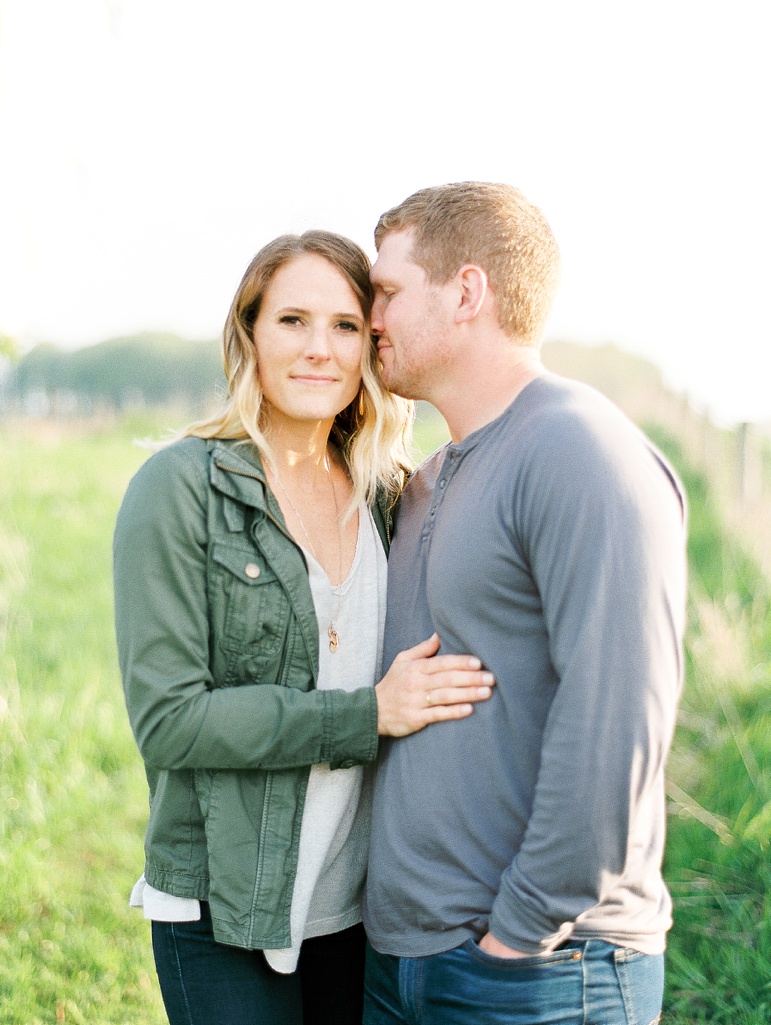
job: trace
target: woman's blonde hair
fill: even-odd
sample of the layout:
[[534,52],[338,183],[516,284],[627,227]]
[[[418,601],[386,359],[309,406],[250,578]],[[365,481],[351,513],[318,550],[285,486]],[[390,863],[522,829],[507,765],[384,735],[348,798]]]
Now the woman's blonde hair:
[[409,448],[414,411],[413,404],[385,390],[379,378],[376,347],[369,337],[369,321],[373,298],[369,258],[359,246],[341,235],[314,229],[300,235],[283,235],[263,247],[251,261],[236,292],[223,330],[223,363],[227,384],[227,397],[223,407],[211,417],[188,425],[178,436],[252,440],[264,458],[271,459],[270,445],[264,434],[263,394],[261,389],[253,333],[263,296],[274,274],[286,263],[306,253],[321,256],[338,270],[355,293],[361,307],[366,334],[361,367],[362,381],[356,398],[336,416],[330,437],[344,458],[354,486],[349,511],[363,499],[372,504],[379,487],[393,493],[401,489],[411,462]]

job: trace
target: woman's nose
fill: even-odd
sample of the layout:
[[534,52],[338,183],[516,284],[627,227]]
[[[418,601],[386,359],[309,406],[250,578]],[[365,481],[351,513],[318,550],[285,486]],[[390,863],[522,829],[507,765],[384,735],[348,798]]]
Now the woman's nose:
[[306,349],[306,355],[321,358],[329,357],[331,351],[329,335],[326,327],[318,325],[311,330]]

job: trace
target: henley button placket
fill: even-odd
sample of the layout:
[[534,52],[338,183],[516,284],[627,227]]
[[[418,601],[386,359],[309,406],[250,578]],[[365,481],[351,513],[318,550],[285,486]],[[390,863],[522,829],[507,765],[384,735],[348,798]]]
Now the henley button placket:
[[433,521],[435,520],[439,505],[443,498],[448,484],[453,474],[456,464],[457,453],[452,451],[445,456],[445,461],[441,471],[441,476],[435,484],[434,488],[433,503],[429,510],[427,519],[424,522],[423,539],[428,538],[433,528]]

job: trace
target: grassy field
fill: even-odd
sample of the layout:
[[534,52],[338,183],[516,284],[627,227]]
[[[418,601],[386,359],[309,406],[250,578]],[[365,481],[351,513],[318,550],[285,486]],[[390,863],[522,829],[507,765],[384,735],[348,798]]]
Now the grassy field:
[[[146,455],[130,439],[159,429],[159,424],[126,423],[101,430],[0,430],[0,1025],[59,1022],[156,1025],[165,1021],[152,966],[147,922],[126,907],[129,889],[141,868],[146,799],[144,779],[125,716],[114,650],[111,610],[110,544],[113,521],[127,480]],[[765,1025],[771,1018],[771,873],[768,844],[771,833],[771,601],[767,579],[725,532],[702,479],[685,469],[692,504],[691,589],[687,687],[670,774],[671,825],[666,870],[675,897],[677,921],[670,940],[666,1022]],[[422,427],[426,448],[442,437],[434,424]]]
[[131,426],[127,430],[61,437],[47,430],[2,436],[0,443],[0,913],[0,1023],[64,1022],[153,1024],[165,1022],[149,951],[147,923],[126,908],[128,889],[142,867],[142,839],[146,797],[143,775],[123,709],[112,628],[110,554],[112,526],[125,485],[146,454],[130,444]]
[[668,776],[671,814],[665,870],[675,902],[675,926],[670,937],[666,1021],[728,1025],[759,1025],[771,1021],[771,863],[768,856],[771,833],[771,584],[756,563],[724,529],[719,512],[703,478],[684,463],[676,443],[651,427],[649,432],[678,464],[690,498],[689,564],[690,568],[689,627],[686,648],[686,684]]

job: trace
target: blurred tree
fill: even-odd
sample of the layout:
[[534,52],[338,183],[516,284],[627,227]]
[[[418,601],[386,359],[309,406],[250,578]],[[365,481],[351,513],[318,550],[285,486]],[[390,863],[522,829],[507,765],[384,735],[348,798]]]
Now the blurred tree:
[[224,385],[218,342],[191,342],[169,334],[144,334],[111,340],[71,352],[65,352],[49,344],[39,344],[17,363],[8,390],[23,402],[25,396],[42,392],[52,399],[59,395],[76,396],[80,407],[106,405],[117,410],[137,405],[156,406],[174,402],[197,407],[211,405]]
[[0,356],[13,361],[18,360],[19,351],[17,342],[11,337],[0,333]]

